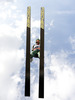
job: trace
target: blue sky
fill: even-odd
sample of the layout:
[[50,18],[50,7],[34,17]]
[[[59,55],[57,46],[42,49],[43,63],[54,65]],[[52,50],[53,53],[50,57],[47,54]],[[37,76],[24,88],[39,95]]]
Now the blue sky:
[[43,1],[37,0],[0,0],[0,100],[38,100],[38,93],[39,73],[39,60],[35,58],[34,57],[34,61],[31,64],[31,94],[30,98],[26,97],[24,97],[24,93],[25,73],[25,63],[26,57],[25,59],[26,53],[26,27],[27,19],[26,21],[27,15],[27,7],[31,5],[31,47],[35,42],[35,41],[40,35],[40,8],[43,7],[45,8],[45,86],[45,90],[44,94],[45,96],[44,100],[75,100],[75,27],[74,29],[75,23],[75,1],[73,0],[47,0],[48,1],[42,0]]

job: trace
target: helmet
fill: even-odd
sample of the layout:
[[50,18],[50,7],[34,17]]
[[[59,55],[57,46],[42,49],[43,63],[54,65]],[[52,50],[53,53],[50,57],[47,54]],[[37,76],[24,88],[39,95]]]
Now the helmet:
[[36,43],[40,43],[40,39],[36,39]]

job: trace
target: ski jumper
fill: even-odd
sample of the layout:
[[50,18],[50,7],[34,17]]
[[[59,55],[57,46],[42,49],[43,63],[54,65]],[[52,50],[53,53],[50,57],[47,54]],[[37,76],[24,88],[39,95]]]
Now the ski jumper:
[[35,44],[34,46],[33,44],[31,55],[30,53],[30,58],[37,57],[35,58],[40,58],[40,45]]

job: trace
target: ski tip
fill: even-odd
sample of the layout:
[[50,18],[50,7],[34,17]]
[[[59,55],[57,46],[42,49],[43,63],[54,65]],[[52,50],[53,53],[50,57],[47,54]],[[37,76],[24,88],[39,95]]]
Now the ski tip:
[[27,27],[30,28],[31,20],[31,7],[29,7],[31,6],[27,7]]

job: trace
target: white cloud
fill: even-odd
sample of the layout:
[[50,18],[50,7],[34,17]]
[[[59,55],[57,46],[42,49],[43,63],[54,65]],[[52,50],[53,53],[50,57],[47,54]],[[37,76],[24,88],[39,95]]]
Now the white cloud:
[[[20,79],[19,73],[24,63],[24,59],[23,61],[24,57],[24,50],[21,49],[20,51],[18,47],[17,49],[16,47],[11,50],[11,48],[10,50],[11,46],[9,46],[9,50],[6,50],[5,47],[3,51],[3,49],[1,50],[0,51],[0,98],[1,100],[5,100],[6,97],[6,100],[11,100],[9,99],[14,100],[16,100],[18,95],[19,95],[18,92],[19,92],[18,89],[19,88],[21,87],[18,87],[18,82],[21,82],[21,77]],[[7,45],[6,43],[5,45]],[[20,92],[21,94],[21,91]]]
[[75,37],[71,37],[70,35],[69,40],[72,46],[72,49],[75,50]]
[[[1,16],[0,15],[0,20],[2,23],[2,24],[0,23],[0,70],[1,68],[0,73],[0,100],[6,100],[4,99],[9,100],[22,100],[20,99],[21,95],[21,89],[23,89],[19,86],[18,88],[18,83],[21,83],[20,71],[22,67],[24,64],[24,49],[21,48],[22,44],[23,44],[22,35],[25,29],[24,24],[25,26],[25,19],[23,15],[23,13],[20,17],[20,22],[18,18],[16,22],[16,18],[18,17],[18,13],[14,12],[14,13],[13,15],[13,10],[16,9],[16,5],[15,7],[13,2],[11,7],[11,3],[4,3],[5,6],[2,7],[0,14]],[[7,18],[9,18],[8,22],[7,23]],[[15,19],[15,24],[14,22]],[[12,22],[11,20],[12,18]],[[17,27],[14,27],[15,26]]]
[[63,11],[56,11],[56,14],[75,14],[75,10],[65,10]]
[[[69,65],[67,58],[68,54],[67,56],[66,52],[62,51],[61,52],[53,55],[48,56],[47,57],[48,53],[45,53],[46,57],[45,59],[47,63],[45,67],[45,89],[44,93],[45,97],[44,100],[50,100],[48,99],[55,100],[66,100],[70,99],[72,100],[75,96],[74,97],[75,89],[75,72],[73,68],[72,70],[72,64],[70,67],[70,63]],[[33,94],[32,96],[33,100],[37,99],[36,100],[40,99],[38,97],[38,90],[39,92],[38,87],[39,81],[38,83],[36,82],[34,86],[33,84]],[[35,76],[37,75],[32,75]]]
[[33,89],[32,100],[36,100],[34,99],[38,100],[38,83],[35,83],[33,87],[35,87]]
[[54,27],[54,20],[51,20],[51,22],[49,24],[48,30],[51,30],[52,27]]
[[15,2],[17,0],[0,0],[0,2],[4,2],[5,3],[14,1]]
[[54,26],[54,20],[51,20],[50,25],[50,26]]
[[[27,21],[26,20],[26,16],[22,14],[21,15],[21,10],[17,8],[17,6],[12,3],[12,4],[5,2],[4,7],[3,4],[0,8],[2,7],[2,12],[0,12],[0,21],[4,20],[4,23],[0,24],[0,100],[21,100],[26,99],[38,100],[38,79],[40,77],[37,77],[39,73],[38,74],[39,67],[35,68],[32,68],[34,67],[33,65],[38,65],[38,61],[34,59],[34,62],[32,66],[33,66],[31,69],[31,72],[33,72],[31,76],[31,97],[29,98],[25,98],[24,95],[24,80],[22,76],[22,78],[19,76],[25,73],[19,73],[23,65],[24,67],[24,50],[22,49],[21,48],[22,45],[24,40],[22,40],[22,35],[25,30]],[[50,54],[50,51],[45,53],[45,98],[43,99],[47,100],[51,99],[52,100],[68,100],[69,97],[72,100],[74,100],[75,98],[74,93],[75,95],[75,76],[73,68],[72,70],[72,64],[69,65],[69,63],[66,58],[67,58],[67,54],[63,52],[58,53],[53,55]],[[40,30],[40,20],[34,20],[32,17],[31,20],[31,28],[32,42],[34,45],[35,39],[39,37],[40,33],[38,30]],[[54,20],[51,20],[51,21],[49,24],[50,30],[54,25]],[[62,13],[58,12],[58,14],[70,14],[70,13],[66,11],[66,12],[63,11]],[[74,38],[71,38],[70,40],[74,47]],[[7,18],[9,17],[9,19],[7,22]],[[20,83],[20,86],[17,84]],[[52,41],[48,41],[49,43]],[[75,65],[75,64],[73,64],[74,67]],[[7,9],[11,8],[10,9],[10,10]],[[73,13],[75,12],[70,12]],[[5,1],[7,0],[3,0]]]
[[[53,73],[53,77],[46,76],[45,79],[45,99],[48,100],[50,97],[51,99],[52,100],[68,100],[69,97],[72,98],[72,92],[75,91],[74,89],[75,85],[75,78],[74,80],[75,76],[73,69],[67,64],[68,63],[64,61],[67,59],[62,59],[61,56],[57,55],[52,55],[51,58],[51,62],[50,71],[54,72]],[[47,91],[48,89],[48,93]]]
[[[0,32],[0,64],[1,68],[0,73],[0,85],[2,91],[3,89],[2,94],[0,90],[0,99],[3,100],[18,100],[16,99],[21,100],[24,96],[23,92],[21,95],[22,88],[25,89],[21,86],[23,86],[22,81],[25,81],[20,78],[20,73],[22,76],[22,72],[21,74],[20,71],[22,67],[24,64],[24,50],[22,49],[20,49],[23,43],[22,37],[21,37],[26,28],[26,22],[27,24],[26,17],[26,16],[22,14],[22,15],[19,16],[19,12],[18,11],[20,10],[16,10],[14,13],[13,10],[16,9],[16,5],[15,7],[14,4],[8,4],[6,3],[4,8],[2,8],[2,10],[1,14],[2,14],[4,10],[5,12],[4,11],[5,17],[3,18],[4,15],[1,16],[1,20],[5,20],[5,23],[0,24],[1,29]],[[33,29],[32,31],[32,35],[33,39],[37,38],[40,33],[38,31],[38,27],[40,30],[40,21],[38,20],[33,20],[31,17],[31,28]],[[6,23],[7,17],[9,17],[9,21],[7,22]],[[18,88],[18,84],[20,82],[21,84]],[[34,76],[32,83],[33,83],[35,78]],[[10,10],[7,9],[11,8],[10,9]],[[12,22],[11,20],[12,18]],[[37,63],[36,61],[35,63]],[[5,97],[4,95],[5,93]],[[21,14],[21,11],[20,12]]]
[[14,4],[13,6],[12,4],[11,9],[15,10],[17,8]]
[[40,20],[34,20],[32,17],[31,22],[31,28],[40,28]]
[[[0,26],[1,27],[1,30],[0,30],[0,37],[2,37],[2,36],[10,36],[10,37],[16,37],[18,38],[21,39],[22,32],[24,32],[24,26],[23,26],[24,24],[21,26],[21,23],[22,23],[21,21],[18,21],[16,23],[17,28],[13,28],[13,27],[11,27],[11,25],[8,25],[8,24],[2,24]],[[17,26],[17,23],[18,23],[18,26]],[[22,26],[23,26],[23,27]]]

